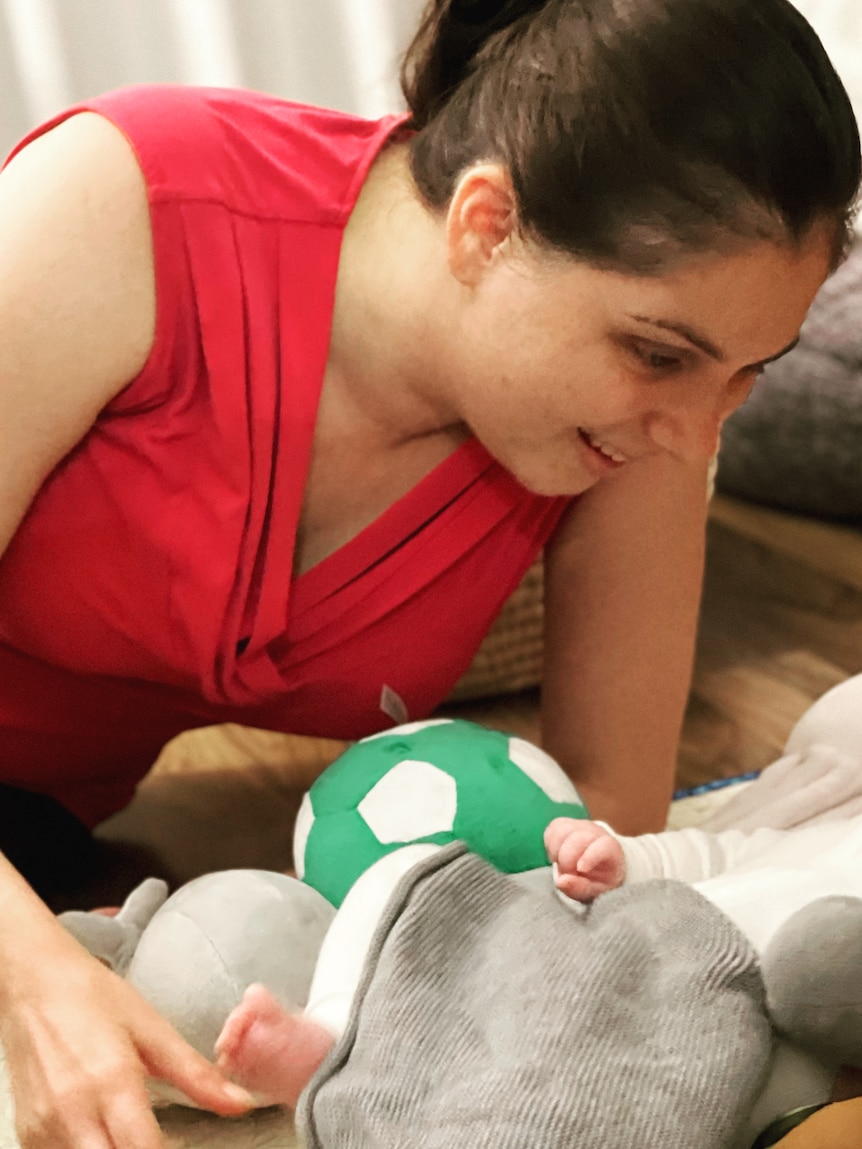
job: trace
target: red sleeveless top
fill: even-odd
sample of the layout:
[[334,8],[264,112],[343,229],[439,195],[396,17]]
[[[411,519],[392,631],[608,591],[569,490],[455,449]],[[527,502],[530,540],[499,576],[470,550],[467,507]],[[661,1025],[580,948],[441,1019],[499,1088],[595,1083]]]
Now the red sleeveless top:
[[532,496],[471,439],[355,538],[301,577],[292,579],[293,552],[328,346],[340,243],[346,221],[371,161],[400,124],[398,116],[372,122],[245,92],[160,86],[122,90],[71,110],[98,111],[123,130],[136,152],[148,186],[156,268],[157,326],[154,348],[142,373],[104,410],[93,429],[46,480],[0,564],[0,780],[55,796],[90,825],[124,805],[166,741],[185,728],[229,720],[302,734],[352,739],[433,710],[464,671],[484,633],[559,520],[568,500]]

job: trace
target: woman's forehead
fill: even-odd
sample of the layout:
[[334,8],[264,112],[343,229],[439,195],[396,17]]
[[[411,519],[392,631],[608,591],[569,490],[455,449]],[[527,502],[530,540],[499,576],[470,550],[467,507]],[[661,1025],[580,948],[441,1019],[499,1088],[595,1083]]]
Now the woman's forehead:
[[571,257],[557,257],[533,281],[535,307],[548,316],[593,317],[598,322],[623,323],[651,328],[657,338],[664,331],[671,342],[687,342],[711,358],[730,361],[748,355],[752,363],[778,356],[794,341],[807,310],[831,267],[831,237],[813,232],[800,244],[778,244],[764,240],[750,241],[729,252],[710,252],[693,255],[662,273],[646,276],[602,268]]

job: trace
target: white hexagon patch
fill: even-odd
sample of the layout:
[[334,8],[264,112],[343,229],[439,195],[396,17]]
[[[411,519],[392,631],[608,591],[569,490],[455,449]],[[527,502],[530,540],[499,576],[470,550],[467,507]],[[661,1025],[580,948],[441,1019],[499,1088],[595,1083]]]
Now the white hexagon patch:
[[368,793],[358,807],[358,811],[377,839],[383,844],[414,841],[436,833],[449,832],[453,829],[457,810],[457,786],[454,778],[429,762],[413,760],[404,760],[395,765]]
[[314,820],[314,815],[310,795],[307,791],[302,800],[295,822],[293,840],[293,854],[295,871],[299,881],[303,880],[305,869],[305,852],[308,839]]
[[509,741],[509,755],[513,763],[519,767],[553,801],[558,802],[583,804],[581,799],[574,785],[556,761],[552,757],[535,745],[517,737],[512,737]]

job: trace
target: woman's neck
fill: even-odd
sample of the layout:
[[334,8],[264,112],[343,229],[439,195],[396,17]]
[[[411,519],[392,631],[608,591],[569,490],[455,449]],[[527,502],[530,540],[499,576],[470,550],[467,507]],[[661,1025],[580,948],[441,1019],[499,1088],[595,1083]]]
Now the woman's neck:
[[339,267],[328,369],[328,385],[338,392],[347,413],[351,408],[378,428],[383,443],[393,445],[457,425],[457,417],[447,399],[446,341],[447,317],[456,285],[447,265],[443,219],[434,216],[419,199],[409,169],[406,144],[393,144],[378,157],[367,177],[345,231]]

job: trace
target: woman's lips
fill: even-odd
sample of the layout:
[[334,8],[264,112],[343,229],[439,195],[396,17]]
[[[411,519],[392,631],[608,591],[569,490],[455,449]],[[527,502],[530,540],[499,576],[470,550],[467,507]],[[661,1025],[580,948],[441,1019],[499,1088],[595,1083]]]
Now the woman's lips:
[[604,469],[614,469],[624,465],[628,458],[611,444],[606,442],[599,436],[582,428],[578,428],[579,434],[583,442],[602,464]]

